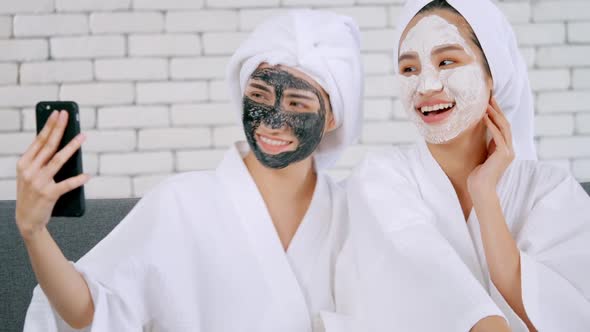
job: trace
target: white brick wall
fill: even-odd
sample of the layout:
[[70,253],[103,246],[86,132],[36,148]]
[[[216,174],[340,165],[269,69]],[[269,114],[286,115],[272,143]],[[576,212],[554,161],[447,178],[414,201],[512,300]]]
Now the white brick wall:
[[157,129],[143,129],[139,131],[139,137],[138,146],[140,150],[151,150],[174,149],[201,148],[211,146],[211,131],[207,128],[159,128]]
[[160,34],[156,35],[133,35],[129,36],[129,54],[133,56],[172,56],[176,55],[183,56],[195,56],[199,54],[201,50],[201,48],[199,36],[188,34]]
[[340,14],[345,15],[352,17],[356,21],[360,28],[381,28],[386,27],[388,22],[387,17],[387,11],[382,9],[384,7],[372,6],[359,6],[355,7],[335,7],[330,10]]
[[14,178],[16,175],[16,163],[18,159],[18,157],[14,156],[11,156],[7,157],[0,157],[0,177],[9,178]]
[[212,8],[236,8],[247,7],[245,8],[252,7],[275,7],[279,6],[280,0],[206,0],[206,6]]
[[172,122],[174,126],[199,125],[229,125],[234,124],[239,120],[239,116],[234,112],[231,103],[212,103],[176,105],[171,108],[171,112]]
[[576,20],[585,20],[590,19],[590,2],[583,0],[576,1],[542,1],[535,4],[533,12],[533,21],[553,21]]
[[207,97],[207,85],[203,82],[166,82],[162,83],[137,83],[137,102],[141,104],[158,103],[177,103],[197,101],[204,101]]
[[568,22],[568,41],[574,43],[586,43],[590,42],[590,37],[587,32],[590,31],[590,23],[586,22]]
[[0,131],[19,131],[21,126],[20,113],[18,110],[10,109],[0,109]]
[[212,79],[214,78],[223,79],[225,75],[225,69],[229,61],[229,57],[215,56],[217,57],[206,56],[196,58],[175,58],[171,60],[170,67],[170,74],[172,79]]
[[512,23],[525,23],[529,22],[531,15],[531,4],[528,2],[506,2],[502,3],[498,3],[498,6],[503,13],[507,16],[508,20]]
[[534,23],[532,24],[515,24],[513,27],[518,41],[520,45],[551,45],[564,43],[566,38],[565,28],[564,24],[556,23]]
[[92,152],[125,152],[134,150],[137,145],[136,131],[130,129],[128,130],[89,130],[85,131],[87,138],[83,148],[85,151]]
[[51,56],[55,58],[95,58],[106,57],[123,56],[125,53],[125,36],[94,36],[72,37],[58,37],[50,39],[51,45]]
[[133,102],[134,94],[133,84],[129,83],[84,83],[82,84],[63,84],[60,91],[60,98],[63,100],[74,100],[83,105],[111,105],[124,104]]
[[[86,187],[87,197],[118,197],[141,196],[156,184],[176,172],[215,168],[233,141],[244,137],[224,82],[225,68],[233,51],[254,27],[269,16],[294,8],[322,8],[354,17],[361,28],[363,63],[366,71],[364,110],[364,126],[360,142],[347,149],[331,174],[339,178],[345,177],[368,150],[389,144],[406,144],[419,137],[397,98],[397,87],[391,54],[396,18],[402,7],[404,0],[44,0],[0,1],[0,149],[0,199],[15,198],[14,163],[34,138],[35,126],[34,105],[39,100],[74,99],[80,106],[82,127],[88,138],[83,148],[85,170],[94,176]],[[498,4],[513,25],[527,64],[536,105],[535,127],[540,159],[571,171],[578,179],[590,181],[590,12],[590,0],[500,0]]]
[[247,36],[247,33],[216,32],[207,32],[203,34],[203,42],[204,54],[209,55],[231,55],[233,52]]
[[164,17],[161,13],[153,12],[118,12],[114,13],[93,13],[90,17],[90,28],[93,33],[126,33],[149,32],[161,32],[164,27]]
[[586,66],[590,66],[590,45],[586,44],[584,45],[558,46],[544,47],[540,47],[537,52],[537,65],[540,67],[567,67]]
[[539,113],[550,112],[567,112],[590,111],[590,90],[582,91],[583,91],[543,92],[539,93],[539,97],[537,100],[537,109]]
[[208,11],[181,11],[169,12],[166,16],[166,30],[172,32],[192,32],[215,31],[235,31],[238,27],[238,12],[230,10],[212,10]]
[[106,107],[98,109],[97,122],[98,129],[115,128],[145,128],[156,127],[165,128],[169,127],[169,115],[168,108],[163,106],[122,106],[118,107]]
[[566,136],[573,135],[574,131],[574,117],[571,115],[537,115],[535,121],[535,133],[537,137],[550,136]]
[[49,49],[47,40],[37,39],[24,39],[20,40],[11,39],[7,40],[0,40],[0,49],[4,51],[0,53],[0,61],[28,61],[45,59],[48,57]]
[[185,171],[205,169],[214,169],[219,163],[223,158],[226,152],[225,148],[220,150],[207,150],[185,151],[179,151],[176,156],[177,168],[178,171]]
[[534,69],[529,71],[529,78],[533,91],[542,91],[561,90],[565,90],[569,88],[570,84],[570,71],[566,69],[550,69],[540,70]]
[[131,0],[99,0],[101,1],[93,0],[55,0],[55,5],[57,10],[66,12],[70,11],[79,12],[104,11],[127,9],[131,6]]
[[0,16],[0,38],[6,38],[11,36],[12,34],[13,27],[12,26],[12,17],[6,16]]
[[87,16],[79,14],[60,14],[56,15],[17,15],[14,19],[14,35],[17,37],[29,37],[63,35],[80,35],[88,33],[88,20]]
[[0,86],[0,107],[7,106],[23,106],[23,107],[35,105],[37,101],[44,100],[55,100],[58,96],[58,85],[22,85],[16,86],[12,85],[10,86]]
[[54,0],[21,0],[17,1],[2,1],[0,4],[0,13],[5,14],[30,13],[49,12],[53,11],[54,7]]
[[158,0],[134,0],[133,5],[134,9],[158,9],[163,10],[186,9],[198,9],[203,7],[204,0],[168,0],[164,1]]
[[255,28],[257,24],[270,17],[274,15],[280,14],[286,11],[286,9],[281,9],[274,8],[270,9],[243,9],[239,11],[239,29],[245,31],[249,31]]
[[125,176],[114,177],[108,176],[93,176],[85,186],[85,194],[87,198],[118,198],[129,197],[132,195],[131,180],[129,177]]
[[590,113],[586,114],[578,114],[576,118],[576,129],[578,133],[583,134],[589,134],[590,136]]
[[100,172],[107,175],[148,174],[166,172],[171,172],[173,169],[173,156],[171,152],[132,152],[134,153],[122,154],[105,154],[100,157]]
[[111,80],[122,81],[127,81],[131,80],[135,81],[146,80],[166,80],[168,77],[168,62],[166,59],[150,58],[124,58],[122,59],[100,59],[95,61],[95,67],[96,79],[107,81]]
[[582,68],[580,69],[574,69],[573,72],[573,88],[576,89],[590,89],[590,68]]
[[17,83],[18,73],[18,68],[17,64],[13,63],[0,63],[0,85],[15,84]]
[[22,63],[20,66],[20,82],[24,84],[52,83],[69,82],[88,82],[93,80],[93,68],[92,61],[88,60],[65,60],[67,61],[55,60],[57,61],[35,62]]
[[132,182],[133,191],[133,195],[137,197],[141,197],[159,183],[174,174],[159,174],[157,175],[146,175],[133,177]]
[[575,176],[582,181],[590,181],[590,159],[578,159],[580,160],[575,160],[573,163],[573,170],[574,176]]

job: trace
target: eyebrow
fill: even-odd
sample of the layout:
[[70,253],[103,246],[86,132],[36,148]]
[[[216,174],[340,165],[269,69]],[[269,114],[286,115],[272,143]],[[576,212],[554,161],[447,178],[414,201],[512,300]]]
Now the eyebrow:
[[267,92],[272,93],[272,90],[268,87],[262,84],[253,82],[249,84],[251,85],[251,86],[262,90]]
[[297,93],[291,92],[287,92],[286,91],[285,96],[296,98],[299,98],[308,100],[315,101],[316,99],[310,96]]
[[418,57],[413,53],[405,53],[398,57],[398,62],[400,62],[407,59],[412,60],[412,59],[416,59]]
[[432,54],[439,54],[448,51],[465,51],[463,47],[459,45],[447,45],[445,46],[439,47],[432,51]]

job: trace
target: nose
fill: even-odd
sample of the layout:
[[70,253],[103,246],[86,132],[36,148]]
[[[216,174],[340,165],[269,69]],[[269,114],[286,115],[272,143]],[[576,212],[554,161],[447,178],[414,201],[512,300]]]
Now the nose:
[[439,74],[436,70],[428,69],[423,71],[420,75],[418,87],[418,93],[422,95],[426,95],[441,91],[443,88],[442,82],[440,80]]
[[286,129],[287,125],[286,119],[283,113],[277,110],[274,110],[273,112],[262,121],[261,126],[263,126],[269,130],[278,132],[287,130]]
[[277,135],[282,134],[288,131],[288,127],[287,125],[283,123],[274,122],[268,123],[269,122],[264,122],[259,125],[260,129],[261,128],[269,135]]

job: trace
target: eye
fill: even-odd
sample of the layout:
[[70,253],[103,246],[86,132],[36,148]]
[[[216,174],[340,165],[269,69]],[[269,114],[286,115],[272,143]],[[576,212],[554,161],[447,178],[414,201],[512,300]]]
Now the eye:
[[297,108],[306,108],[306,105],[302,103],[294,101],[291,101],[289,105]]
[[446,66],[451,65],[455,63],[453,60],[444,60],[440,62],[439,66]]
[[258,92],[252,92],[251,91],[250,96],[257,99],[263,99],[264,97],[264,95]]
[[416,71],[417,69],[414,67],[406,67],[402,69],[402,72],[405,73],[411,73]]

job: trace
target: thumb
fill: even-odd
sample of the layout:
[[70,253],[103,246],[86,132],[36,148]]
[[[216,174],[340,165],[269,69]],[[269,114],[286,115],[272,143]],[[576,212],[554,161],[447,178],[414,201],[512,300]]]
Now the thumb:
[[494,140],[492,139],[489,144],[488,147],[488,157],[494,153],[496,149],[496,144]]

